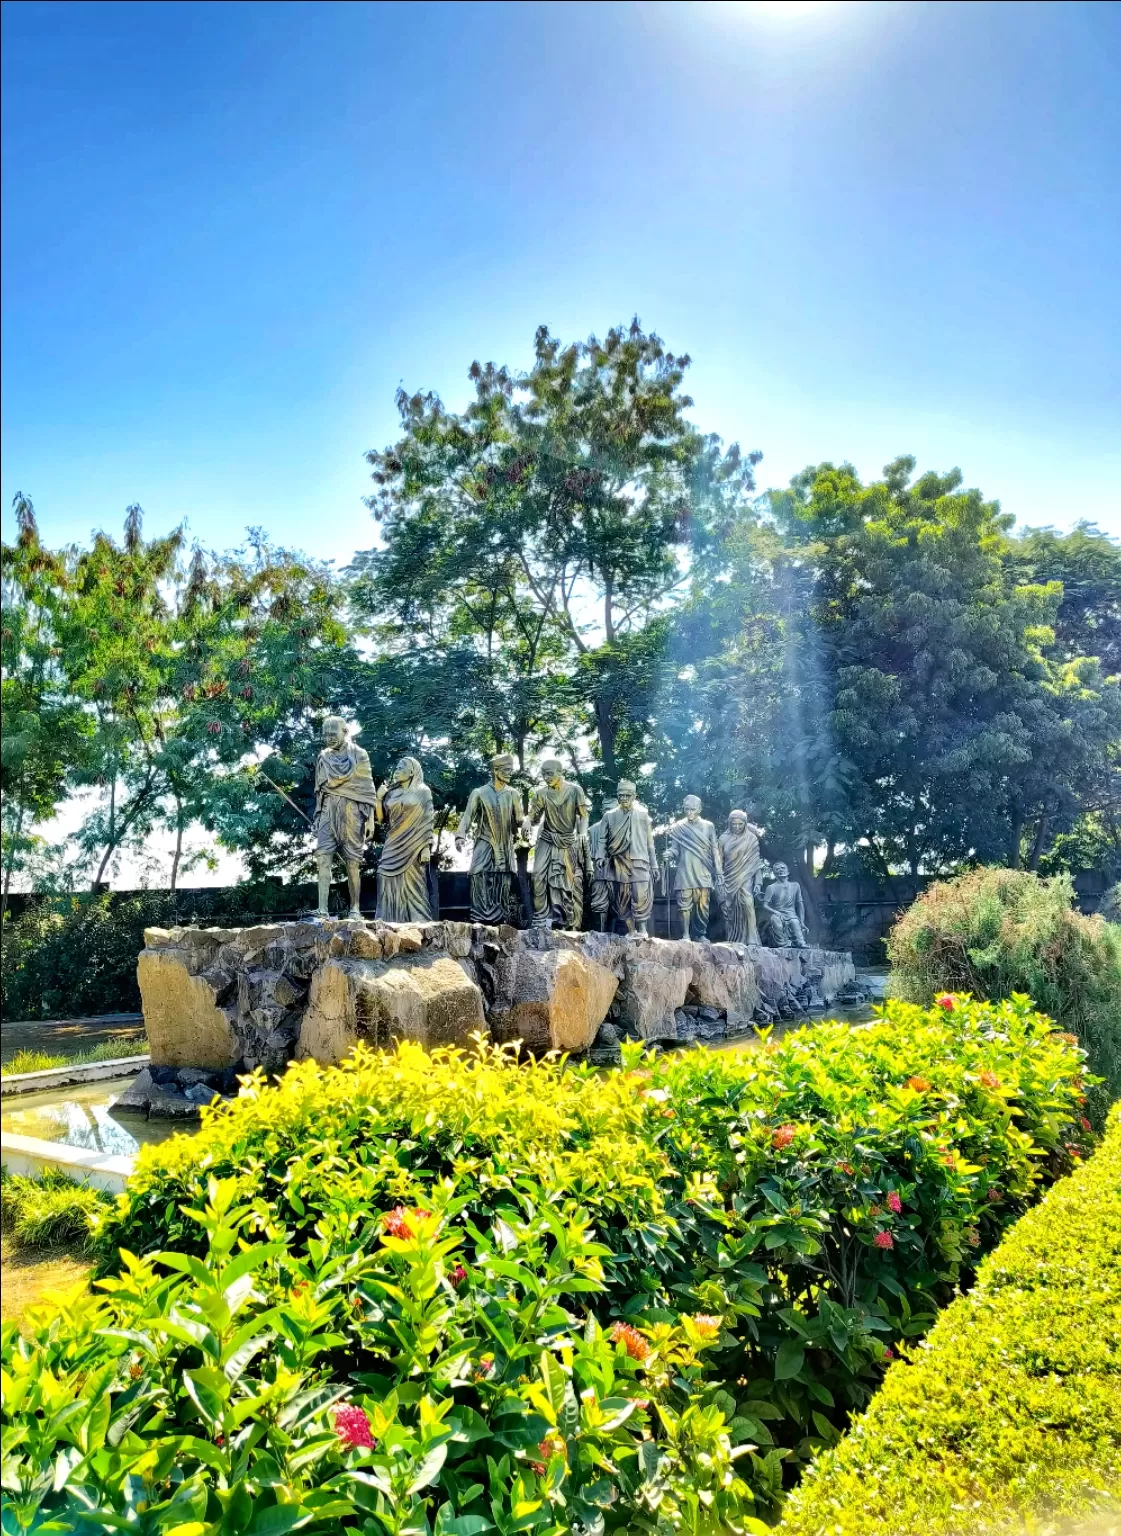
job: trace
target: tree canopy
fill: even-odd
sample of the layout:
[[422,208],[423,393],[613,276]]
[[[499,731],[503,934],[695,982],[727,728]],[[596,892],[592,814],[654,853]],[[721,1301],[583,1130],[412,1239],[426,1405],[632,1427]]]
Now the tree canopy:
[[470,403],[457,413],[431,392],[397,393],[401,432],[391,446],[368,453],[377,539],[342,575],[251,530],[245,547],[225,552],[186,549],[181,529],[147,540],[139,507],[129,507],[121,540],[99,532],[86,549],[46,549],[28,498],[16,497],[17,540],[3,547],[4,891],[32,856],[36,829],[74,791],[91,797],[76,841],[94,883],[158,827],[172,832],[171,885],[184,873],[186,828],[196,825],[246,858],[251,874],[299,873],[310,852],[311,773],[322,716],[340,709],[357,723],[379,776],[406,752],[420,757],[443,819],[462,806],[493,751],[512,750],[523,776],[547,750],[601,794],[626,772],[658,818],[696,791],[716,817],[739,804],[767,829],[767,847],[800,871],[948,872],[976,861],[1053,871],[1090,865],[1121,876],[1121,546],[1089,523],[1017,533],[1010,516],[954,471],[922,471],[902,456],[865,484],[850,464],[809,466],[784,489],[755,493],[755,454],[697,427],[684,383],[691,363],[637,323],[567,344],[539,328],[529,370],[472,363]]

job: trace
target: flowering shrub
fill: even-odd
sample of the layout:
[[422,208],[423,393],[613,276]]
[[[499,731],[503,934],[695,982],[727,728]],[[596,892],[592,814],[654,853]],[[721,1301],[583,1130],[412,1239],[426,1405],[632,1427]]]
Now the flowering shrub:
[[981,1267],[975,1287],[945,1310],[926,1340],[889,1371],[882,1390],[838,1446],[818,1459],[788,1505],[780,1536],[977,1536],[1027,1530],[1108,1531],[1121,1482],[1121,1401],[1116,1320],[1121,1314],[1121,1112],[1115,1109],[1105,1141],[1093,1157],[1016,1225]]
[[922,1003],[941,990],[940,1005],[955,1004],[958,993],[992,1001],[1024,993],[1061,1027],[1073,1032],[1088,1051],[1090,1067],[1104,1080],[1091,1099],[1092,1117],[1100,1126],[1109,1102],[1121,1095],[1121,927],[1074,910],[1075,893],[1069,874],[1043,879],[1029,871],[987,868],[935,883],[906,911],[892,929],[887,946],[892,967],[891,990],[898,996]]
[[1021,1000],[994,1007],[959,1000],[952,1011],[896,1003],[869,1029],[823,1024],[751,1054],[692,1053],[647,1061],[628,1048],[622,1070],[606,1075],[558,1061],[519,1064],[510,1051],[358,1053],[340,1069],[294,1066],[275,1088],[249,1078],[237,1103],[205,1113],[201,1135],[149,1149],[99,1235],[104,1296],[36,1317],[27,1339],[5,1334],[5,1365],[23,1383],[9,1403],[7,1480],[25,1528],[45,1519],[77,1531],[121,1523],[271,1533],[306,1525],[440,1536],[519,1531],[762,1532],[807,1459],[833,1442],[877,1386],[891,1350],[919,1335],[1007,1224],[1088,1142],[1076,1119],[1086,1081],[1083,1054]]

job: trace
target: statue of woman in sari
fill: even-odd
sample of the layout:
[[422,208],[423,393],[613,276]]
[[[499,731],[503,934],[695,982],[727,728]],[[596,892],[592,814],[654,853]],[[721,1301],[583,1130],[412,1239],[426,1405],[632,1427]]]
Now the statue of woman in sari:
[[396,766],[390,782],[379,787],[375,808],[376,820],[386,826],[387,831],[378,866],[377,919],[397,923],[432,921],[433,915],[428,881],[434,818],[432,795],[424,780],[420,762],[412,757],[403,757]]

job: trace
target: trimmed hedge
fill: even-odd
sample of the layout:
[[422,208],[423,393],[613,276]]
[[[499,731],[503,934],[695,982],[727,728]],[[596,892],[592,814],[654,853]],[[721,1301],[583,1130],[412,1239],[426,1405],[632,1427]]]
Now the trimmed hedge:
[[983,1536],[1050,1529],[1054,1520],[1068,1533],[1075,1522],[1121,1512],[1121,1108],[1114,1110],[1106,1138],[1095,1155],[1018,1222],[982,1266],[974,1289],[947,1308],[924,1343],[904,1351],[869,1408],[839,1444],[816,1461],[787,1505],[781,1536]]
[[1022,993],[1061,1028],[1075,1033],[1087,1051],[1091,1070],[1104,1080],[1091,1099],[1090,1117],[1101,1127],[1109,1103],[1121,1096],[1121,927],[1074,910],[1074,888],[1069,874],[1043,879],[1031,872],[986,867],[931,886],[896,923],[888,938],[892,995],[922,1003],[941,990],[995,1001]]

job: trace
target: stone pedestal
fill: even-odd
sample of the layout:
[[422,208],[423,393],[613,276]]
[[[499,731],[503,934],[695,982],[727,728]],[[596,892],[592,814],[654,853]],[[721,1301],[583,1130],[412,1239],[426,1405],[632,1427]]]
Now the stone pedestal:
[[236,929],[148,929],[137,967],[153,1068],[199,1068],[215,1073],[259,1067],[277,1073],[295,1056],[336,1063],[360,1040],[378,1048],[406,1038],[429,1046],[466,1044],[476,1031],[488,1032],[497,1041],[521,1040],[530,1051],[586,1052],[597,1043],[610,1052],[622,1037],[664,1042],[716,1039],[750,1030],[754,1024],[806,1014],[828,1005],[856,977],[850,955],[816,948],[784,949],[559,931],[543,934],[455,922],[397,925],[359,920],[313,919]]

